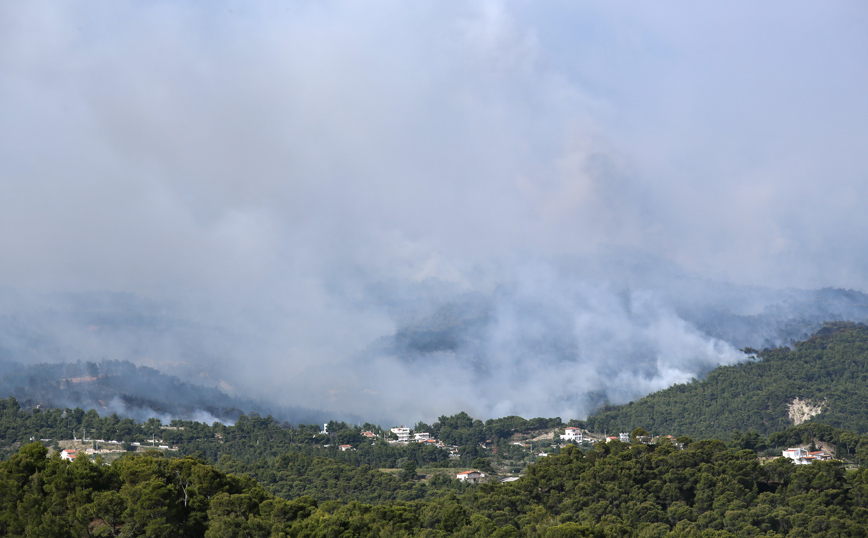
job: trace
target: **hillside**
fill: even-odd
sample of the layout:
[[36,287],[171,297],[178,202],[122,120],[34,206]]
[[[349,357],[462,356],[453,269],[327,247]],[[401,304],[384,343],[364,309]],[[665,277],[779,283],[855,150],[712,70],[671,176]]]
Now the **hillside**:
[[826,325],[806,341],[795,344],[793,349],[785,348],[767,349],[757,353],[757,360],[715,369],[703,380],[673,386],[626,405],[605,408],[587,420],[587,427],[593,431],[631,431],[639,426],[653,433],[668,433],[699,438],[728,438],[736,431],[755,431],[766,435],[808,420],[862,433],[868,431],[868,325],[840,322]]
[[104,414],[116,413],[120,416],[142,421],[155,416],[167,422],[173,419],[196,420],[208,423],[216,421],[233,422],[244,412],[254,412],[294,422],[320,423],[326,417],[322,412],[296,407],[270,405],[248,398],[230,396],[219,389],[187,382],[149,367],[136,365],[128,361],[105,360],[94,362],[41,363],[29,365],[0,359],[0,398],[13,397],[26,407],[94,409]]
[[[530,467],[526,475],[516,482],[467,487],[426,500],[396,501],[373,505],[350,498],[323,502],[308,496],[290,500],[275,496],[247,476],[228,475],[196,458],[166,458],[154,453],[124,456],[109,465],[80,456],[70,464],[38,443],[25,446],[8,461],[0,462],[0,535],[74,538],[80,536],[221,537],[225,536],[276,537],[452,536],[505,538],[612,537],[770,536],[864,536],[868,525],[868,470],[862,468],[848,473],[839,462],[823,462],[798,467],[782,457],[763,466],[752,450],[730,451],[719,441],[692,442],[681,451],[670,443],[655,445],[614,443],[601,443],[587,454],[571,447]],[[362,485],[375,492],[393,484],[371,483]],[[330,482],[329,473],[313,476],[313,481]]]

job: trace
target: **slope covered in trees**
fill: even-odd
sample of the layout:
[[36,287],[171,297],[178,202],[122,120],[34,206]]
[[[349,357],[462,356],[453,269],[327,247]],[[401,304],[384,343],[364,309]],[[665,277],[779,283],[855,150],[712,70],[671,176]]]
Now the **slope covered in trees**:
[[[85,434],[89,440],[97,439],[121,441],[117,444],[104,441],[92,442],[100,448],[136,450],[146,449],[155,438],[158,444],[174,447],[169,453],[176,456],[194,456],[214,465],[220,470],[253,477],[274,494],[288,498],[311,496],[321,501],[353,499],[373,503],[431,498],[445,491],[460,491],[463,486],[448,478],[458,470],[473,467],[491,469],[491,458],[512,469],[522,468],[526,461],[537,459],[526,450],[504,442],[517,429],[530,432],[560,424],[560,419],[524,419],[517,417],[490,420],[484,423],[463,413],[442,417],[430,428],[451,442],[460,443],[456,454],[428,443],[392,444],[380,439],[381,429],[371,424],[352,426],[334,420],[328,423],[328,434],[322,434],[318,425],[292,425],[256,415],[241,415],[233,426],[176,420],[166,427],[154,418],[142,423],[112,415],[101,417],[95,410],[67,409],[23,409],[14,398],[0,399],[0,460],[12,454],[27,440],[42,439],[59,449],[59,440],[71,440],[74,430],[80,440]],[[487,450],[477,443],[491,437],[501,450]],[[417,467],[429,467],[430,480],[424,481],[414,472]],[[381,472],[379,468],[405,469],[399,476]],[[360,433],[370,429],[376,435],[371,440]],[[351,445],[353,450],[341,451],[339,445]],[[104,457],[116,457],[116,452]]]
[[868,534],[868,469],[846,472],[839,462],[822,462],[800,467],[782,458],[762,466],[751,450],[732,451],[719,441],[697,441],[680,450],[672,444],[629,445],[615,441],[600,444],[587,454],[571,447],[530,467],[525,477],[510,484],[488,484],[426,500],[388,502],[375,505],[353,501],[318,501],[309,497],[288,500],[275,497],[251,479],[226,474],[195,458],[166,458],[156,454],[128,455],[108,465],[80,458],[71,463],[52,455],[39,443],[29,444],[0,466],[0,535],[53,537],[116,536],[181,537],[355,537],[378,536],[584,537],[658,537],[813,536],[860,537]]
[[673,386],[626,405],[606,407],[586,421],[588,428],[597,431],[631,431],[639,426],[654,433],[692,436],[702,438],[714,437],[728,439],[736,431],[754,431],[767,435],[795,424],[790,417],[790,406],[797,399],[821,410],[809,420],[861,433],[868,433],[868,329],[865,325],[841,322],[827,325],[806,341],[795,344],[793,349],[785,348],[767,349],[757,353],[757,360],[715,369],[703,380]]

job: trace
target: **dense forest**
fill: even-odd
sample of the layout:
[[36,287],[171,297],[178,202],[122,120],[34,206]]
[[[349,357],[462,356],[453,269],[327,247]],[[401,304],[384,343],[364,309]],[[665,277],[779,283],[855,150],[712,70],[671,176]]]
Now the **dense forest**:
[[687,435],[698,438],[713,438],[730,439],[735,432],[755,431],[766,436],[795,424],[789,415],[789,407],[795,399],[809,402],[821,411],[809,420],[861,433],[868,433],[868,325],[840,322],[826,325],[810,339],[795,344],[792,349],[785,347],[758,351],[750,349],[744,351],[755,354],[757,360],[717,368],[704,379],[676,385],[622,406],[609,406],[586,420],[587,427],[596,431],[630,431],[640,426],[653,433]]
[[[323,434],[319,425],[293,425],[253,414],[240,416],[234,425],[176,420],[165,426],[155,417],[142,423],[115,415],[101,416],[94,410],[70,409],[25,409],[12,397],[0,400],[0,459],[9,456],[28,440],[44,439],[47,445],[59,450],[58,440],[88,438],[90,445],[102,449],[141,451],[154,444],[174,448],[167,453],[181,457],[190,455],[214,465],[222,471],[252,476],[274,494],[290,498],[308,495],[321,500],[353,499],[374,503],[431,498],[443,490],[456,491],[463,487],[452,479],[456,469],[481,468],[493,472],[492,464],[517,472],[538,458],[527,449],[513,445],[507,440],[517,432],[530,436],[562,425],[560,419],[506,417],[483,422],[462,412],[452,416],[441,416],[433,425],[417,424],[416,431],[428,431],[448,445],[442,448],[429,443],[392,444],[383,439],[385,432],[373,424],[351,425],[333,420],[327,424],[327,434]],[[415,480],[417,468],[428,468],[431,480]],[[378,469],[402,469],[399,474],[387,474]],[[374,439],[363,436],[362,431],[372,432]],[[340,445],[351,445],[352,450],[340,450]]]
[[813,536],[862,537],[868,533],[868,468],[848,471],[837,461],[798,466],[783,457],[762,465],[752,450],[732,450],[719,441],[688,441],[682,449],[670,443],[652,444],[601,443],[586,453],[572,446],[529,467],[525,476],[516,482],[483,484],[425,499],[374,504],[348,499],[321,501],[309,496],[286,500],[274,495],[248,477],[224,473],[196,457],[168,458],[156,452],[126,455],[109,465],[82,457],[68,463],[39,443],[27,444],[0,466],[0,535],[54,537],[124,536],[173,537],[306,537],[423,536],[558,537],[674,537]]

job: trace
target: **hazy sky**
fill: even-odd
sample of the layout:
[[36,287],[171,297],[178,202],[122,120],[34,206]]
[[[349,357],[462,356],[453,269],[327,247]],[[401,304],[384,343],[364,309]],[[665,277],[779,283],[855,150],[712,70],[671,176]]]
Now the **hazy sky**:
[[0,284],[18,289],[129,291],[159,300],[180,301],[191,311],[229,325],[258,327],[277,337],[264,338],[272,370],[296,378],[320,379],[371,339],[395,331],[395,312],[369,302],[368,284],[438,280],[465,291],[484,290],[523,273],[522,264],[626,249],[670,261],[694,274],[751,285],[868,288],[868,4],[862,1],[798,2],[505,2],[464,0],[395,2],[5,2],[0,9]]

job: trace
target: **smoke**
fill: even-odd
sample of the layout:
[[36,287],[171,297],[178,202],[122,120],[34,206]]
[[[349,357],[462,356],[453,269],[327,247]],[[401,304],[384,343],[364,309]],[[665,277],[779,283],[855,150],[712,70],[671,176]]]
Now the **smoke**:
[[580,416],[602,400],[623,401],[739,359],[738,346],[789,341],[829,317],[863,315],[858,303],[837,295],[827,309],[809,288],[866,288],[866,187],[868,11],[859,1],[825,5],[739,2],[718,6],[567,3],[479,2],[147,3],[3,5],[0,10],[0,270],[1,356],[17,361],[131,360],[239,395],[254,395],[286,405],[413,420],[462,409],[484,416],[505,413]]
[[436,416],[439,408],[472,409],[485,418],[508,415],[582,417],[606,401],[622,403],[677,383],[699,377],[716,366],[744,360],[744,355],[725,342],[701,333],[682,319],[653,292],[613,289],[609,283],[567,279],[549,266],[525,267],[517,279],[485,296],[457,296],[429,311],[426,317],[408,322],[371,352],[371,379],[397,379],[401,380],[381,395],[397,409],[407,406],[401,402],[413,397],[427,416]]
[[408,294],[414,302],[395,309],[396,332],[377,340],[357,361],[364,387],[381,386],[375,394],[352,394],[355,410],[369,404],[372,413],[386,401],[389,409],[404,409],[430,416],[469,408],[485,418],[511,415],[583,418],[605,403],[622,404],[677,383],[700,379],[715,367],[752,359],[742,348],[778,347],[808,338],[829,320],[868,320],[868,295],[842,289],[804,290],[735,286],[680,272],[669,263],[619,252],[617,256],[596,256],[593,261],[530,262],[513,266],[516,271],[489,292],[449,292],[436,285],[437,294]]

